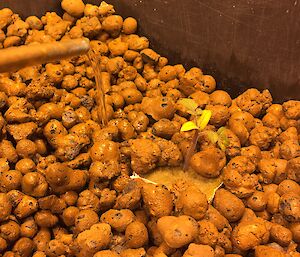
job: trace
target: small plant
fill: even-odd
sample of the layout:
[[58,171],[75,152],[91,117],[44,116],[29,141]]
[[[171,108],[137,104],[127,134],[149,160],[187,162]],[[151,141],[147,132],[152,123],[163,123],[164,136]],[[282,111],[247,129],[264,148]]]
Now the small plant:
[[199,136],[199,132],[203,130],[207,125],[208,124],[212,114],[213,113],[209,110],[202,110],[194,100],[187,98],[183,98],[178,101],[178,103],[184,106],[189,114],[191,114],[191,121],[186,122],[182,125],[181,130],[183,132],[190,131],[194,130],[195,131],[192,139],[191,144],[185,157],[184,165],[183,169],[187,171],[190,159],[195,152],[196,147]]
[[219,147],[224,152],[229,145],[229,140],[225,132],[226,132],[226,128],[224,127],[220,127],[217,132],[213,131],[207,131],[207,135],[209,139],[213,144],[217,143]]

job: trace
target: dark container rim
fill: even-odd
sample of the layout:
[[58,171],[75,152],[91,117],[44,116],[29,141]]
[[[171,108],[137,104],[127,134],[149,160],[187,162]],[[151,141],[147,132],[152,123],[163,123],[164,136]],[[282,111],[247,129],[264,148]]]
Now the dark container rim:
[[[292,0],[282,1],[269,0],[265,1],[243,0],[236,1],[232,0],[137,0],[106,0],[114,5],[117,12],[125,17],[132,16],[139,20],[139,33],[149,38],[152,47],[158,52],[168,58],[172,64],[181,63],[187,68],[195,66],[200,67],[206,74],[210,74],[215,77],[219,88],[227,91],[234,97],[252,86],[260,90],[269,89],[276,103],[292,99],[300,100],[300,2]],[[9,7],[15,12],[20,14],[23,18],[30,15],[42,16],[46,11],[55,11],[62,14],[59,0],[1,0],[0,8]],[[100,4],[100,0],[85,1],[85,3]]]

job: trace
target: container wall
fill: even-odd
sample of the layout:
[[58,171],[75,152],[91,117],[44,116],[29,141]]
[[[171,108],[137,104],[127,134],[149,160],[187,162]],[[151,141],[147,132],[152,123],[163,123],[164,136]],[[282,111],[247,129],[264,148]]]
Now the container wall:
[[[219,86],[235,95],[250,87],[255,87],[260,89],[268,88],[278,103],[288,99],[300,99],[300,2],[293,0],[280,1],[275,0],[161,0],[110,0],[109,2],[115,5],[117,12],[125,16],[134,16],[139,20],[140,32],[149,38],[153,48],[170,59],[171,63],[182,63],[188,67],[197,66],[203,68],[204,72],[213,75],[217,80]],[[51,10],[60,11],[60,1],[50,0],[1,0],[0,8],[9,7],[24,16],[33,15],[41,15],[45,12]],[[100,1],[87,1],[99,4]]]

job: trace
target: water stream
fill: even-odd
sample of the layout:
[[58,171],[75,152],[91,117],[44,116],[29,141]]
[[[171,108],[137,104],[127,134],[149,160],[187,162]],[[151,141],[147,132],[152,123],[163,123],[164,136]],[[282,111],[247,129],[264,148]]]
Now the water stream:
[[97,112],[100,125],[103,127],[107,126],[108,122],[108,118],[106,106],[105,101],[105,93],[102,82],[100,66],[100,61],[99,54],[94,53],[92,48],[88,53],[87,55],[91,63],[91,65],[94,71],[95,76],[96,90],[96,100],[98,108]]

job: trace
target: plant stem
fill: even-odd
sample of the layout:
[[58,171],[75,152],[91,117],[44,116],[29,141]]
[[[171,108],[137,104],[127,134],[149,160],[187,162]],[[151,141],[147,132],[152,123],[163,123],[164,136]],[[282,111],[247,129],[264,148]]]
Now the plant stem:
[[191,144],[186,154],[184,162],[183,170],[186,171],[187,171],[188,167],[189,167],[189,163],[192,156],[195,152],[197,144],[197,143],[199,136],[199,130],[195,130],[195,132],[192,139]]

